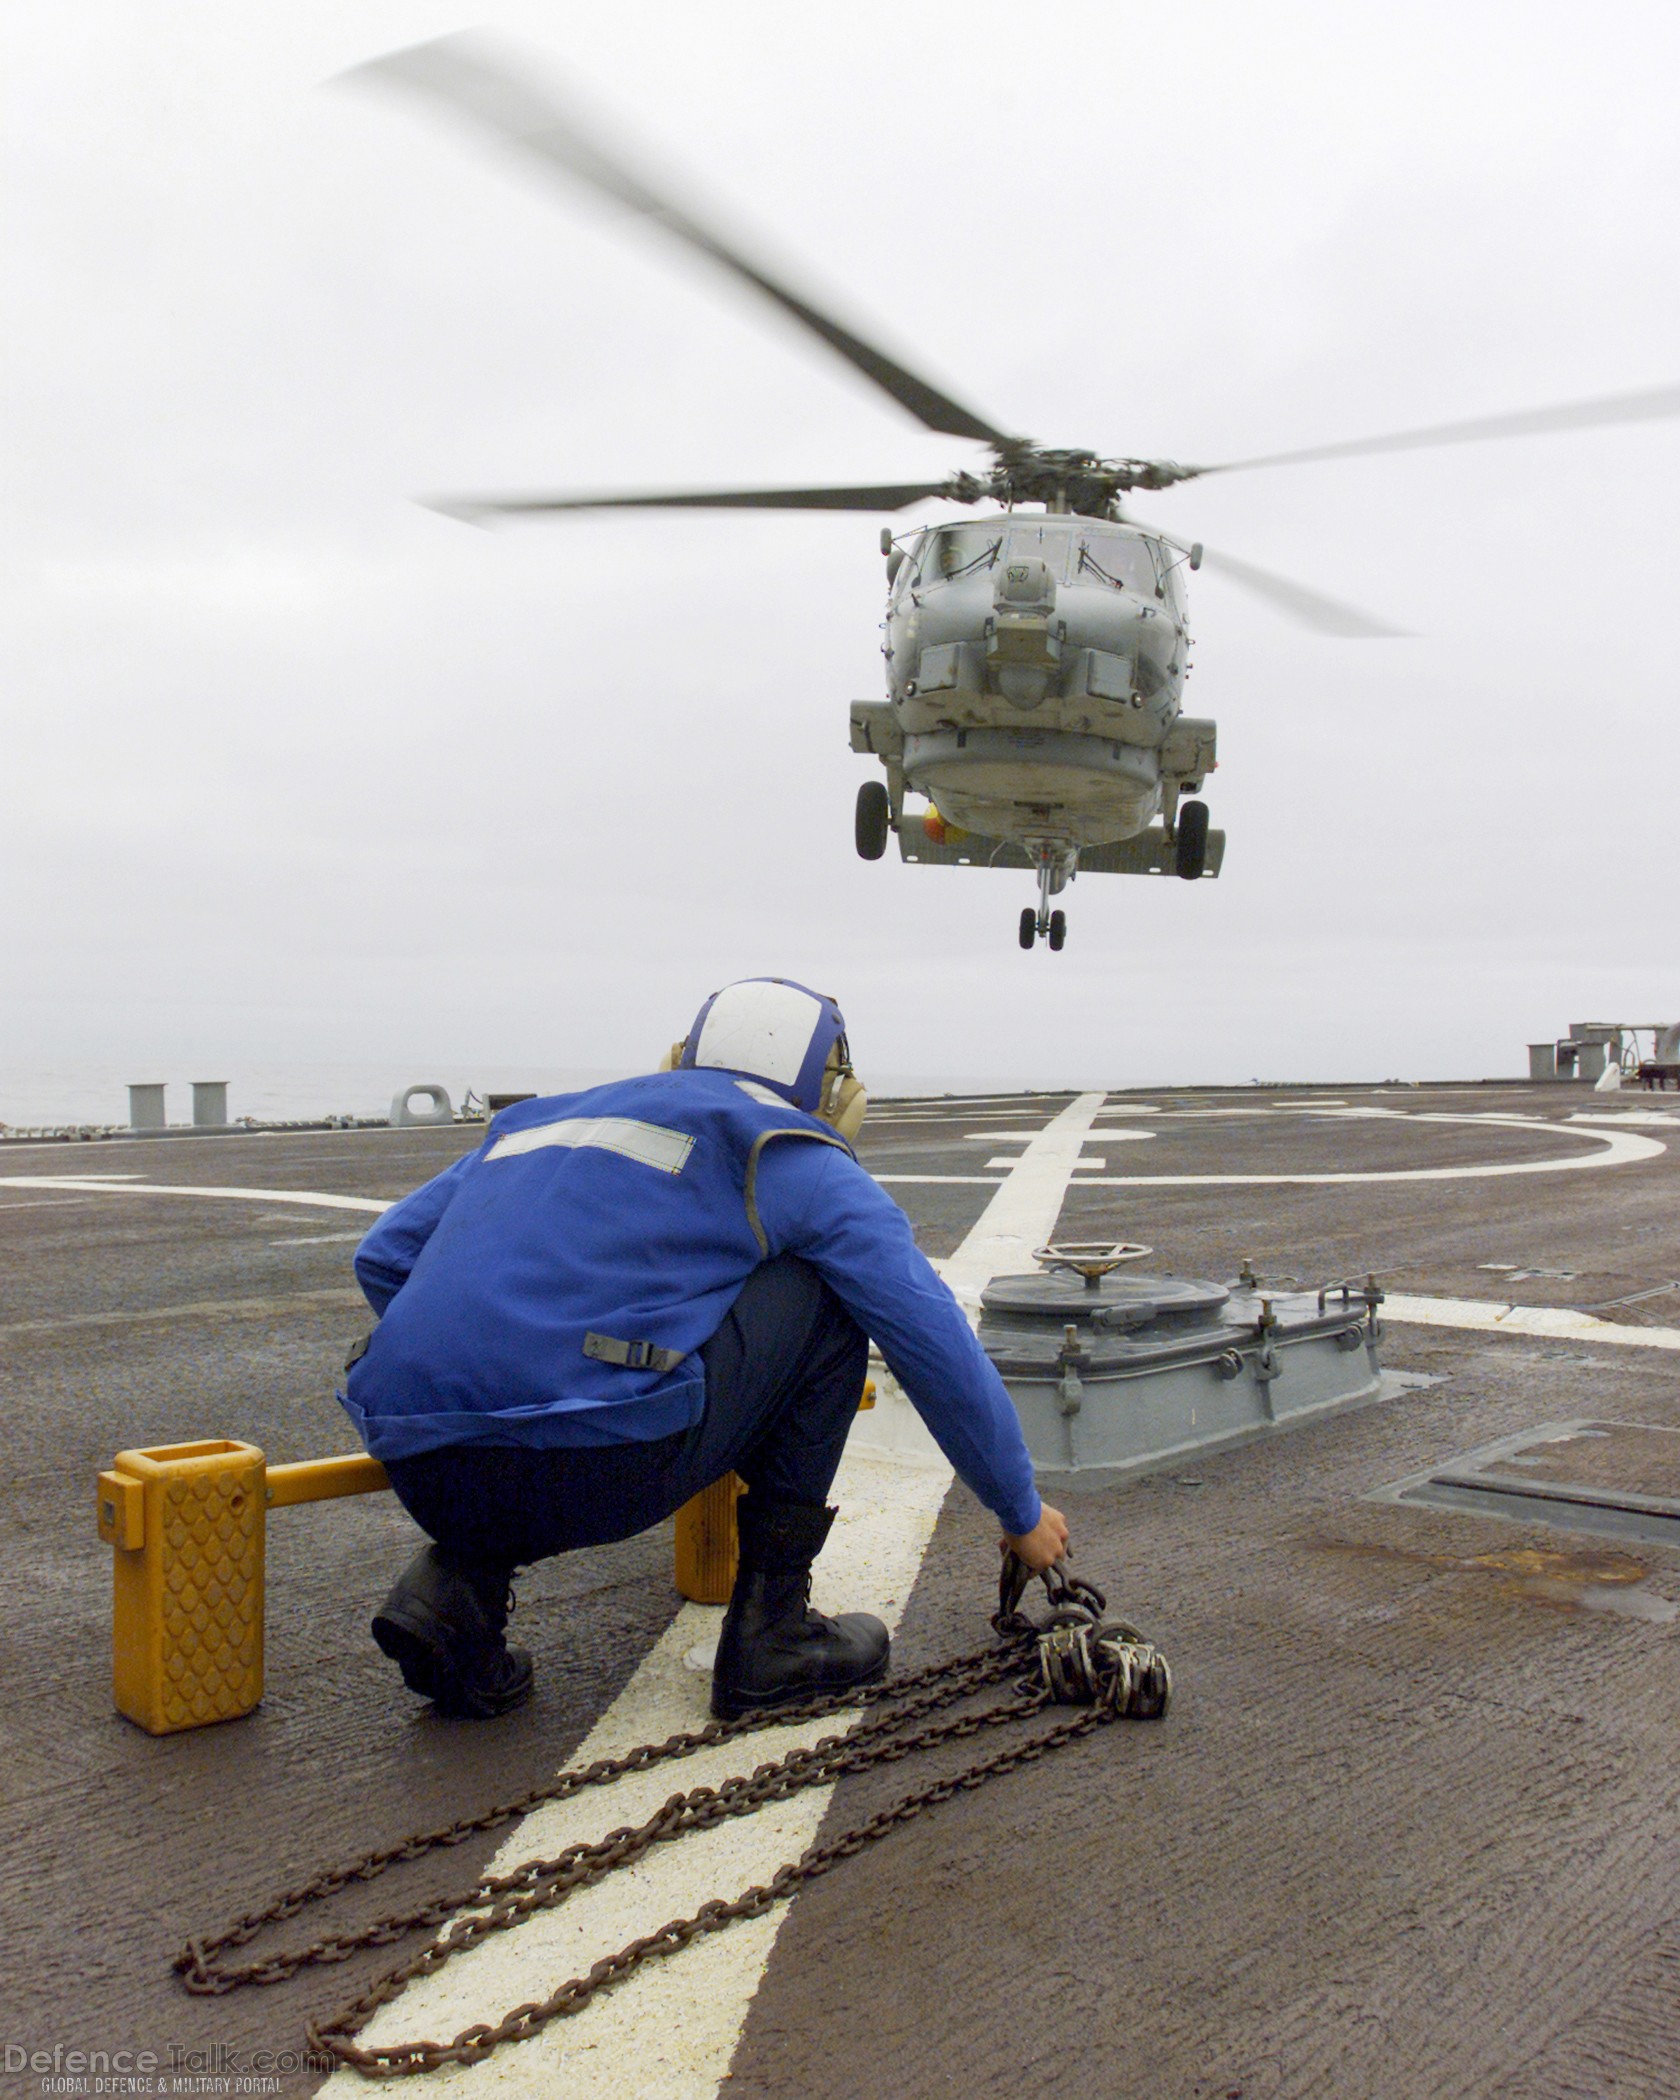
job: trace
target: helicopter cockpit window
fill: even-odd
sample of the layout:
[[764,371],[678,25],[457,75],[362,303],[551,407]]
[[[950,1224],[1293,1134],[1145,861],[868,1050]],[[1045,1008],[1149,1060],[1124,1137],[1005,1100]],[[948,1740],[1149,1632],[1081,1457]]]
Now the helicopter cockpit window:
[[1101,536],[1091,535],[1081,538],[1076,566],[1078,580],[1088,580],[1154,597],[1160,580],[1157,565],[1150,543],[1133,535],[1107,534]]
[[1059,582],[1066,580],[1066,567],[1069,549],[1069,534],[1055,526],[1046,527],[1042,522],[1016,520],[1011,525],[1008,534],[1007,554],[1009,559],[1036,558],[1046,562],[1053,577]]
[[920,580],[924,585],[957,580],[989,570],[1000,557],[1004,537],[998,529],[977,526],[946,527],[930,535],[920,559]]
[[895,603],[902,599],[920,582],[923,563],[928,551],[929,535],[923,534],[903,549],[904,558],[899,562],[891,577],[890,600]]

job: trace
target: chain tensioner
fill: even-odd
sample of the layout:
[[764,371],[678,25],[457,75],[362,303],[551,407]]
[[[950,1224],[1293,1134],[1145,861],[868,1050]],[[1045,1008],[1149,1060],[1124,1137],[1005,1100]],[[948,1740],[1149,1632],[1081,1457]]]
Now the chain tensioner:
[[[1037,1620],[1020,1609],[1032,1573],[1009,1553],[1000,1580],[996,1645],[938,1663],[895,1681],[706,1726],[566,1773],[518,1799],[332,1868],[183,1949],[172,1965],[187,1992],[206,1996],[285,1981],[305,1967],[334,1963],[423,1931],[440,1937],[372,1982],[356,1999],[306,2029],[310,2045],[371,2078],[390,2077],[481,2061],[503,2043],[529,2038],[652,1960],[745,1917],[757,1917],[926,1809],[1036,1760],[1118,1718],[1159,1719],[1171,1699],[1171,1671],[1157,1648],[1126,1622],[1107,1619],[1104,1593],[1057,1566],[1043,1576],[1050,1609]],[[455,1955],[643,1857],[653,1847],[819,1785],[1032,1716],[1058,1705],[1078,1708],[1037,1735],[1014,1742],[958,1773],[920,1788],[730,1900],[714,1899],[562,1983],[546,2000],[520,2005],[495,2024],[478,2023],[445,2042],[403,2042],[363,2047],[356,2039],[376,2011]],[[518,1866],[431,1902],[241,1964],[225,1964],[217,1958],[351,1885],[620,1777],[759,1730],[861,1710],[856,1724],[721,1784],[674,1795],[644,1823]],[[1012,1679],[1012,1698],[920,1726],[926,1717]]]

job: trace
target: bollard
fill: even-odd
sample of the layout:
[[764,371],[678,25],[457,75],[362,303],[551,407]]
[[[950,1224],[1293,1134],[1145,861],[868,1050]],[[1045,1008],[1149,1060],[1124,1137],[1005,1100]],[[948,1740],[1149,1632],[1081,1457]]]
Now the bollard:
[[162,1735],[233,1719],[252,1711],[262,1698],[266,1509],[386,1488],[384,1468],[363,1454],[270,1467],[258,1446],[229,1438],[122,1451],[98,1480],[98,1532],[113,1548],[113,1696],[117,1710],[151,1734]]

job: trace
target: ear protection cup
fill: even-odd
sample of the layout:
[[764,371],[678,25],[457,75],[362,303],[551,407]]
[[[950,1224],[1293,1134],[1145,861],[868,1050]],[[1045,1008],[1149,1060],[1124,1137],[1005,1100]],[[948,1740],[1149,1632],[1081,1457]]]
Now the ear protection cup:
[[816,1114],[849,1143],[855,1139],[865,1118],[868,1098],[865,1088],[849,1067],[835,1061],[824,1075],[824,1098]]
[[832,1108],[824,1118],[848,1144],[854,1142],[864,1122],[869,1099],[864,1086],[853,1074],[846,1073],[840,1076]]

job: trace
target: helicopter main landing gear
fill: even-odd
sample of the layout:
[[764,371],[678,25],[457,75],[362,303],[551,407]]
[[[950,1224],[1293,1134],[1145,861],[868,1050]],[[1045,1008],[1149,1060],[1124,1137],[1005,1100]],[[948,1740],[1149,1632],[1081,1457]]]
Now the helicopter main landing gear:
[[1206,803],[1192,800],[1184,804],[1179,812],[1174,847],[1174,873],[1184,880],[1195,880],[1201,878],[1205,867],[1209,821],[1209,815]]
[[1059,952],[1065,945],[1067,926],[1065,911],[1059,908],[1052,910],[1049,905],[1049,898],[1060,889],[1067,878],[1064,872],[1059,880],[1056,864],[1049,855],[1042,855],[1038,860],[1039,902],[1037,908],[1024,907],[1020,915],[1018,936],[1021,948],[1030,950],[1041,936],[1046,938],[1052,951]]
[[889,795],[886,785],[875,779],[863,783],[859,788],[855,816],[855,844],[860,857],[870,861],[880,860],[885,851],[889,834],[891,815]]

